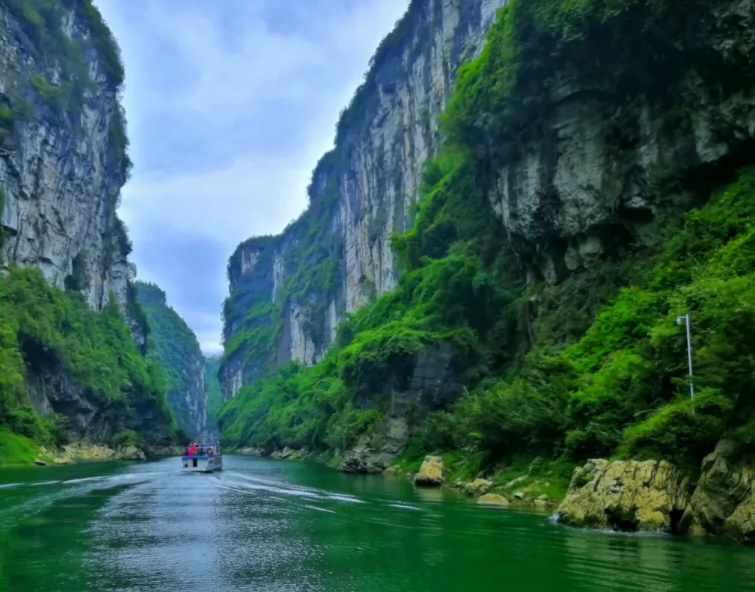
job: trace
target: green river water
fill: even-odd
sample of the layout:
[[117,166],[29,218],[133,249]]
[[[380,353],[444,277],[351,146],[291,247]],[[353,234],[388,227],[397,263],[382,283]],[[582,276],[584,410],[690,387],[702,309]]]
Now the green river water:
[[621,535],[578,531],[556,525],[549,515],[481,507],[452,493],[415,488],[402,477],[346,476],[321,465],[226,455],[224,471],[212,475],[179,473],[177,458],[144,463],[98,464],[48,468],[0,469],[0,592],[147,591],[151,592],[312,591],[467,591],[496,590],[579,591],[628,590],[654,591],[755,590],[755,550],[712,542],[697,542],[656,535]]

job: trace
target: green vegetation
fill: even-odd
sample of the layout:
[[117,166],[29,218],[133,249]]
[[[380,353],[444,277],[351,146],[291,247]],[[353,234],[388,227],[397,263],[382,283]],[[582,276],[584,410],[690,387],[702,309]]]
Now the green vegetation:
[[113,436],[110,441],[110,445],[114,448],[133,446],[138,446],[143,444],[143,438],[140,434],[133,430],[122,430]]
[[[696,64],[687,53],[712,9],[708,2],[689,1],[682,12],[675,0],[513,0],[500,11],[481,56],[460,70],[456,89],[442,122],[447,140],[439,156],[426,164],[414,225],[392,241],[403,272],[395,292],[383,295],[340,323],[337,340],[321,363],[306,369],[292,363],[244,388],[220,410],[219,420],[224,440],[272,449],[286,446],[341,451],[365,434],[370,435],[387,412],[392,390],[405,390],[418,355],[449,346],[453,352],[452,367],[465,385],[464,394],[450,407],[433,413],[418,425],[400,466],[413,467],[428,452],[444,452],[459,475],[494,474],[502,481],[518,475],[538,455],[545,464],[527,478],[544,483],[551,478],[554,496],[575,463],[590,457],[666,458],[693,468],[725,433],[755,446],[755,267],[755,169],[719,170],[709,176],[718,189],[696,182],[694,195],[679,196],[686,179],[671,159],[658,164],[659,176],[652,198],[657,202],[658,244],[651,248],[629,242],[590,269],[579,271],[558,285],[525,285],[524,268],[533,264],[537,246],[509,236],[491,213],[486,196],[495,171],[534,142],[544,142],[554,92],[565,73],[579,82],[597,82],[615,92],[617,131],[631,136],[640,98],[680,112],[689,107],[679,86],[691,68],[730,92],[752,82],[751,74],[730,78],[741,56],[700,55]],[[697,391],[693,402],[689,396],[684,331],[674,323],[678,314],[692,313]],[[322,233],[296,243],[301,251],[316,249]],[[246,355],[258,355],[254,341],[232,344]],[[698,204],[684,215],[673,208],[682,203]]]
[[222,405],[223,399],[218,376],[220,361],[220,357],[210,357],[205,359],[204,372],[206,399],[206,431],[210,433],[217,430],[217,418],[219,410]]
[[191,329],[175,310],[167,305],[165,293],[156,285],[142,282],[135,282],[137,299],[146,317],[149,328],[149,335],[147,339],[147,358],[161,365],[165,371],[168,401],[178,424],[185,433],[198,437],[196,417],[192,418],[187,398],[194,397],[200,400],[205,396],[200,388],[204,366],[204,359],[195,335]]
[[0,427],[0,465],[18,465],[31,464],[38,455],[39,450],[39,446],[30,439],[24,436],[17,435],[4,427]]
[[56,377],[62,377],[54,388],[63,390],[57,393],[65,409],[76,409],[65,400],[84,399],[109,410],[111,429],[115,432],[123,429],[140,430],[149,438],[171,438],[171,415],[165,397],[162,372],[158,365],[143,358],[132,340],[117,305],[111,300],[100,313],[92,311],[77,292],[63,292],[52,287],[37,269],[10,268],[0,284],[0,427],[44,445],[57,445],[63,443],[69,431],[66,417],[57,414],[49,418],[41,418],[31,407],[31,389],[40,389],[45,382],[38,379],[42,376],[56,385]]
[[[111,33],[91,0],[6,0],[6,5],[19,22],[23,32],[32,42],[37,50],[37,71],[29,74],[28,83],[45,105],[74,128],[79,124],[83,106],[93,96],[103,91],[118,95],[124,82],[124,71],[119,49]],[[125,178],[130,170],[131,162],[127,154],[128,141],[125,131],[125,116],[122,108],[119,104],[110,120],[109,149],[113,165]],[[105,88],[98,88],[97,83],[91,79],[88,59],[86,55],[91,47],[96,52],[98,67],[105,79]],[[24,99],[24,93],[20,92],[13,100],[13,109],[27,119],[30,106]],[[71,37],[67,34],[64,23],[71,12],[75,17],[75,23],[86,32],[85,36],[75,30]],[[11,120],[1,112],[2,130],[7,130],[6,122]],[[57,83],[51,83],[53,69],[60,75]]]

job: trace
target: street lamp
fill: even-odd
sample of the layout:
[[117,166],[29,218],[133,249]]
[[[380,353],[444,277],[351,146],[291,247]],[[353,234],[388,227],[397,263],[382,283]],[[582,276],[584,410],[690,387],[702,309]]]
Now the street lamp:
[[688,359],[688,364],[690,379],[689,386],[691,399],[694,399],[694,388],[692,376],[693,375],[692,356],[691,336],[690,329],[690,317],[688,313],[677,317],[676,320],[677,325],[681,325],[682,321],[684,321],[686,326],[687,347]]

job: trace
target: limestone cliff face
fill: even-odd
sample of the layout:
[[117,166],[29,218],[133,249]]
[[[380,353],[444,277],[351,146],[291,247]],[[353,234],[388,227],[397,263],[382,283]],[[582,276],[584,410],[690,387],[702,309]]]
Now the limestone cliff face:
[[[0,0],[0,262],[3,267],[35,267],[55,288],[80,293],[92,309],[100,312],[112,298],[125,315],[135,341],[143,354],[146,346],[146,322],[134,305],[132,280],[136,271],[127,258],[131,248],[126,229],[116,213],[120,192],[130,172],[124,114],[119,102],[124,75],[117,45],[91,0]],[[26,385],[32,403],[41,414],[59,413],[66,417],[69,437],[102,442],[121,429],[137,430],[151,443],[170,443],[169,421],[155,396],[131,388],[119,404],[106,404],[74,377],[54,355],[26,360]]]
[[377,50],[366,79],[339,122],[335,149],[321,160],[314,172],[309,190],[309,209],[280,236],[252,239],[240,245],[229,261],[228,272],[231,295],[224,308],[226,352],[221,368],[221,383],[226,400],[266,369],[295,359],[308,366],[319,361],[335,338],[335,330],[342,313],[354,311],[374,297],[394,288],[399,275],[390,244],[391,233],[404,231],[410,220],[410,205],[417,200],[422,165],[438,146],[438,118],[447,104],[458,66],[481,52],[485,34],[505,0],[414,0],[403,19]]
[[[630,73],[614,78],[570,72],[541,90],[545,125],[535,133],[525,134],[522,143],[500,158],[489,200],[496,215],[501,218],[509,236],[518,244],[532,281],[558,282],[577,269],[588,268],[607,254],[613,254],[629,243],[644,246],[659,236],[654,226],[660,210],[668,205],[668,191],[658,198],[659,183],[682,180],[693,188],[716,185],[718,169],[728,170],[750,152],[755,134],[755,95],[750,84],[738,72],[755,54],[755,4],[749,0],[718,2],[712,19],[705,18],[687,36],[680,33],[674,49],[663,48],[668,68],[657,73],[650,59],[639,57],[635,67],[629,59],[625,65]],[[670,102],[654,84],[684,89]]]
[[[126,156],[115,149],[113,137],[122,131],[118,98],[118,86],[109,75],[95,44],[96,32],[82,9],[70,10],[53,5],[54,11],[62,17],[61,30],[41,29],[28,20],[14,1],[0,2],[0,164],[0,184],[3,194],[1,220],[4,240],[1,251],[4,264],[39,267],[49,281],[61,289],[75,284],[93,308],[99,310],[113,293],[121,305],[125,304],[130,269],[127,258],[130,247],[124,229],[115,212],[120,190],[126,179]],[[59,40],[61,33],[81,49],[91,85],[76,96],[73,80],[81,81],[81,73],[71,73],[73,59],[49,50],[47,44]]]

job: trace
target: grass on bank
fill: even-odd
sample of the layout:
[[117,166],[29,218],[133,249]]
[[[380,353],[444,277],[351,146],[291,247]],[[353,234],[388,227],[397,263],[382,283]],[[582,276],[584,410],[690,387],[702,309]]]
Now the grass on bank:
[[9,429],[0,426],[0,466],[23,465],[29,465],[38,457],[39,447],[30,438],[12,433]]

